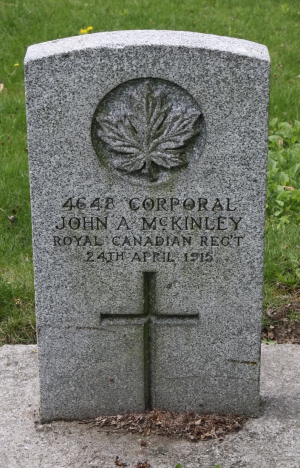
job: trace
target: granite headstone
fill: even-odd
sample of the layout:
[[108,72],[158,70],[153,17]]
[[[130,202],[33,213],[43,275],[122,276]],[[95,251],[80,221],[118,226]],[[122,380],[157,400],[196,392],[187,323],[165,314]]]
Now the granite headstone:
[[38,348],[42,420],[90,418],[98,415],[157,408],[177,411],[214,412],[259,416],[260,340],[263,270],[265,201],[270,61],[266,46],[242,40],[195,33],[167,31],[123,31],[68,38],[29,47],[25,60],[26,97],[32,213]]

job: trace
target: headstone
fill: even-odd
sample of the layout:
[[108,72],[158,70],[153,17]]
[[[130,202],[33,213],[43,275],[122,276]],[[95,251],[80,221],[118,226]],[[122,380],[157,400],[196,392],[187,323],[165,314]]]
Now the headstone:
[[270,62],[267,47],[243,40],[185,32],[159,31],[124,31],[76,37],[30,46],[25,59],[26,95],[31,191],[39,368],[42,420],[91,418],[99,415],[156,408],[176,411],[215,412],[259,416],[260,339],[263,271],[265,199]]

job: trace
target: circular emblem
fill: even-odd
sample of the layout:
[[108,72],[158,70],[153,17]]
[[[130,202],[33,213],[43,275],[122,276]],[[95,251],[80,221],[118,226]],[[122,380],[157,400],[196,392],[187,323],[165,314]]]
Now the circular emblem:
[[205,142],[205,122],[198,103],[187,91],[175,84],[165,80],[150,78],[127,81],[108,93],[100,102],[94,114],[92,122],[92,142],[100,161],[132,181],[143,182],[151,185],[160,182],[166,181],[177,172],[184,170],[191,161],[200,156]]

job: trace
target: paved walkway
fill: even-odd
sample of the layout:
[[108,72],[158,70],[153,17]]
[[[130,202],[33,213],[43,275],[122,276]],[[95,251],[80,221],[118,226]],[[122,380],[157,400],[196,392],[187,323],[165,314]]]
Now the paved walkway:
[[73,422],[55,422],[49,425],[39,426],[38,418],[39,388],[38,384],[36,347],[32,345],[27,346],[18,345],[0,347],[0,468],[70,467],[79,468],[116,468],[114,461],[117,456],[131,468],[135,468],[138,462],[148,460],[152,468],[174,468],[179,461],[183,468],[212,468],[218,464],[223,468],[235,467],[244,468],[300,468],[300,346],[286,345],[262,346],[261,405],[261,418],[249,420],[242,431],[227,435],[222,443],[215,440],[193,443],[186,441],[169,440],[163,437],[153,436],[147,437],[147,447],[140,447],[140,436],[125,434],[114,434],[108,435],[93,428]]

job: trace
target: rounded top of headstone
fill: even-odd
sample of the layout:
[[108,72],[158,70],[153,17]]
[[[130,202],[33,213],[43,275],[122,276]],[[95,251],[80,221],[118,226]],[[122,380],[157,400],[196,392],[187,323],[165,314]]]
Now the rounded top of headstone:
[[38,60],[46,57],[69,53],[75,51],[80,51],[86,49],[109,48],[122,48],[134,46],[149,46],[184,47],[194,49],[200,49],[220,51],[238,55],[250,57],[265,61],[270,61],[267,46],[246,40],[222,36],[183,31],[159,30],[129,30],[127,31],[102,32],[81,36],[77,36],[51,41],[30,46],[27,51],[24,62],[25,64],[31,61]]

